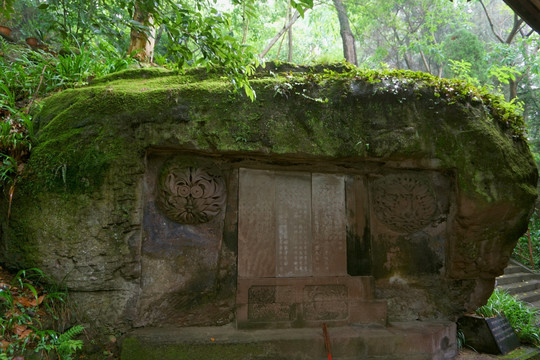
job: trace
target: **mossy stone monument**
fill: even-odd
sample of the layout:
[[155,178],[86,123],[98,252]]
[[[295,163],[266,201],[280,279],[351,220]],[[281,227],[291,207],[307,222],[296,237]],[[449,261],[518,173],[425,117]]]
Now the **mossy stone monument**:
[[[84,88],[66,90],[46,100],[35,124],[37,141],[12,201],[11,218],[2,220],[0,262],[11,267],[38,267],[65,283],[77,305],[78,319],[103,332],[126,333],[122,358],[131,359],[147,351],[163,360],[185,352],[200,359],[219,348],[219,358],[276,358],[277,353],[300,359],[323,358],[326,353],[320,326],[328,326],[335,357],[446,359],[456,355],[455,319],[485,303],[494,288],[494,278],[502,273],[518,238],[525,231],[536,197],[537,170],[524,136],[522,120],[496,98],[458,82],[410,72],[379,73],[342,67],[312,68],[269,64],[251,79],[257,96],[254,101],[232,92],[231,84],[216,75],[198,69],[181,75],[160,69],[130,70],[101,79]],[[153,343],[152,331],[176,340]]]

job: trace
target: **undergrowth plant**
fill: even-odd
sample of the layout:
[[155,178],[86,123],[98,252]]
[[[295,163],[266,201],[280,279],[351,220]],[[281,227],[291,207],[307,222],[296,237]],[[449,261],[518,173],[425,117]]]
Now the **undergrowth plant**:
[[[135,59],[119,54],[113,46],[107,43],[72,44],[68,43],[62,44],[60,49],[54,51],[47,48],[39,49],[30,49],[29,47],[8,43],[0,36],[0,185],[7,193],[10,206],[17,180],[24,170],[24,165],[30,154],[34,137],[32,114],[36,109],[39,99],[61,89],[85,85],[92,79],[125,69],[135,63]],[[8,218],[11,213],[8,209]]]
[[0,283],[0,360],[8,360],[24,358],[25,354],[37,353],[40,357],[45,358],[71,359],[77,350],[82,349],[83,341],[74,338],[85,330],[83,326],[77,325],[63,332],[49,329],[65,315],[66,293],[62,291],[39,269],[34,268],[26,270],[20,270],[11,280],[7,280],[6,272],[1,272]]
[[491,317],[500,315],[504,315],[508,320],[522,343],[530,344],[536,346],[540,346],[540,328],[538,324],[540,321],[540,312],[536,309],[525,303],[518,300],[506,292],[496,289],[488,300],[487,304],[477,309],[475,314],[485,317]]

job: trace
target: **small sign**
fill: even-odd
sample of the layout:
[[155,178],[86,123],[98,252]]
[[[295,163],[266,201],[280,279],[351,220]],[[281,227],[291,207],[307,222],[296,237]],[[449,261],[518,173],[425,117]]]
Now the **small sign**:
[[514,349],[520,345],[520,342],[511,326],[506,317],[502,316],[497,316],[499,317],[486,318],[486,322],[501,353],[504,354]]
[[519,346],[520,342],[505,316],[500,316],[489,318],[485,318],[478,316],[471,316],[467,315],[459,319],[458,324],[465,337],[465,343],[479,352],[494,354],[505,354]]

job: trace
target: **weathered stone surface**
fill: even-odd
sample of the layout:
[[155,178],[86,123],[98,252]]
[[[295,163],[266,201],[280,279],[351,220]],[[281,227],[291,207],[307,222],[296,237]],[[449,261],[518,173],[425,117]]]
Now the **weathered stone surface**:
[[283,328],[320,327],[324,322],[330,326],[337,326],[349,324],[371,324],[386,325],[387,306],[386,301],[373,299],[373,285],[371,277],[328,276],[324,277],[262,278],[238,279],[238,287],[236,303],[237,309],[236,323],[238,328]]
[[[174,360],[184,356],[191,359],[228,360],[246,360],[251,359],[274,360],[311,360],[328,358],[321,328],[237,331],[229,326],[199,328],[167,328],[139,329],[129,334],[124,341],[121,360],[153,359]],[[398,360],[446,360],[455,358],[457,352],[455,323],[438,321],[428,322],[391,323],[387,328],[380,326],[365,326],[333,327],[328,329],[333,359]]]
[[[275,269],[280,254],[263,238],[272,236],[272,215],[265,216],[261,207],[271,208],[273,200],[255,196],[259,211],[244,219],[238,216],[244,211],[239,173],[244,169],[295,174],[300,179],[316,174],[343,179],[344,191],[331,206],[343,212],[337,220],[315,232],[325,239],[312,238],[323,253],[328,250],[329,228],[345,226],[346,255],[334,248],[344,260],[340,267],[326,269],[325,258],[304,259],[319,276],[328,271],[354,276],[374,276],[374,296],[388,303],[388,320],[453,319],[483,303],[491,292],[494,277],[502,273],[518,237],[524,232],[536,195],[537,169],[524,139],[507,123],[496,117],[493,102],[471,95],[450,96],[443,82],[429,81],[415,73],[406,78],[382,76],[376,82],[355,73],[317,76],[299,72],[287,77],[272,67],[275,76],[261,74],[252,82],[258,96],[254,102],[230,93],[231,85],[201,71],[180,76],[160,70],[131,71],[111,77],[84,88],[67,90],[48,99],[36,119],[36,143],[24,177],[18,184],[9,222],[3,218],[0,263],[15,268],[37,266],[64,282],[81,302],[80,310],[97,326],[123,330],[136,326],[166,322],[187,326],[221,324],[234,321],[237,278],[243,274],[290,275],[291,268]],[[163,165],[180,155],[211,167],[223,180],[225,197],[212,200],[210,214],[181,224],[156,205],[156,188]],[[246,239],[255,236],[261,263],[241,263]],[[310,212],[312,231],[325,216]],[[199,190],[190,182],[189,196],[198,200]],[[182,186],[177,182],[170,189],[183,199]],[[311,198],[312,204],[329,201],[322,189],[321,199]],[[243,220],[257,225],[256,232],[249,226],[238,226]],[[3,210],[7,214],[7,201],[2,202]]]

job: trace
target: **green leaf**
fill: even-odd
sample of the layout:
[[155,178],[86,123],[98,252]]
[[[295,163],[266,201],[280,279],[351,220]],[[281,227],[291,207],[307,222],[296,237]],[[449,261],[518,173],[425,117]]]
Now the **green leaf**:
[[313,0],[292,0],[291,2],[291,6],[299,12],[302,17],[304,16],[305,11],[313,8]]

